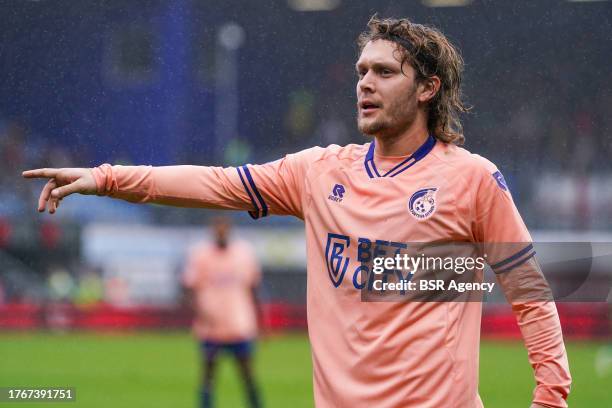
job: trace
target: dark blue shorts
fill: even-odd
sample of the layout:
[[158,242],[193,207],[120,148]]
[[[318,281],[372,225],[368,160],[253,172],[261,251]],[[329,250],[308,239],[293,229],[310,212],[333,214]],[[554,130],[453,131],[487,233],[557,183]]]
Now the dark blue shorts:
[[254,340],[248,340],[236,342],[221,342],[206,340],[200,342],[200,348],[203,354],[208,358],[214,357],[220,352],[228,352],[239,358],[251,357],[254,347]]

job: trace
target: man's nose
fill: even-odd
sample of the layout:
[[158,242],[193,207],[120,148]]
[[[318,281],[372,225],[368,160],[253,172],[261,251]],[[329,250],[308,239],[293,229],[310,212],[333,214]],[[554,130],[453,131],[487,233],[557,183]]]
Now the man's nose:
[[370,72],[368,72],[359,80],[358,85],[359,90],[363,92],[368,92],[373,93],[375,90],[375,86],[373,74]]

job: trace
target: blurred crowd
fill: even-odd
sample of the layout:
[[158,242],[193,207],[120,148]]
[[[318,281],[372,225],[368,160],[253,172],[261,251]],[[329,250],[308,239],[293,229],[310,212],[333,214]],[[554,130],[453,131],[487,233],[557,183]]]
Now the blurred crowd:
[[[464,95],[472,112],[463,116],[466,148],[493,161],[500,168],[530,229],[608,229],[612,227],[612,188],[607,180],[612,168],[612,72],[609,68],[609,31],[600,17],[610,6],[609,2],[590,4],[514,2],[498,2],[453,9],[435,9],[407,3],[365,1],[354,7],[344,4],[336,10],[323,13],[300,13],[270,1],[246,11],[243,2],[231,0],[224,9],[199,1],[179,8],[175,2],[144,5],[119,2],[88,8],[73,2],[55,19],[56,5],[24,3],[14,7],[15,18],[0,17],[8,49],[15,58],[0,62],[6,78],[0,85],[0,167],[0,240],[9,226],[38,216],[34,210],[41,183],[22,181],[21,170],[38,167],[93,166],[101,160],[117,164],[205,164],[234,165],[266,162],[310,146],[368,142],[357,130],[355,122],[355,47],[347,39],[356,37],[375,8],[384,14],[411,16],[412,20],[438,25],[462,51],[465,61]],[[237,133],[226,140],[214,134],[215,61],[218,51],[215,36],[220,26],[232,20],[244,29],[245,42],[237,52]],[[181,224],[199,222],[208,216],[202,212],[134,206],[116,201],[77,197],[64,201],[56,220],[85,224],[91,221],[130,221]],[[89,24],[63,29],[78,16],[87,16]],[[46,30],[62,32],[62,41],[50,40]],[[139,24],[128,17],[131,9],[143,13]],[[27,23],[32,29],[30,37],[24,37],[20,29]],[[141,82],[127,80],[144,72]],[[150,57],[138,60],[139,50]],[[113,33],[107,38],[99,37],[99,32]],[[243,214],[237,222],[250,220]]]
[[[555,63],[535,74],[527,66],[519,66],[502,77],[490,78],[467,78],[463,91],[473,111],[463,117],[467,148],[494,161],[506,176],[518,204],[532,226],[542,228],[574,228],[583,229],[612,226],[612,192],[605,181],[612,168],[612,92],[606,86],[587,89],[572,82],[568,77],[575,74],[570,68]],[[264,140],[234,139],[216,161],[229,166],[246,162],[258,163],[277,158],[294,151],[316,145],[363,143],[369,140],[356,131],[354,99],[351,94],[354,80],[335,74],[331,66],[321,89],[300,88],[289,93],[280,135],[271,135]],[[5,117],[0,120],[0,233],[3,220],[33,216],[41,183],[22,181],[20,174],[23,169],[43,167],[68,167],[91,162],[87,157],[88,146],[69,149],[53,142],[52,135],[38,134],[26,123],[18,119]],[[150,210],[150,215],[140,215],[129,206],[102,200],[95,204],[102,208],[97,217],[70,205],[62,216],[79,220],[143,220],[167,223],[182,223],[202,219],[202,214],[190,214],[169,209]],[[129,163],[129,157],[116,157],[115,163]],[[597,82],[612,81],[612,74],[608,71],[607,78],[597,78]],[[580,83],[588,84],[588,78]]]

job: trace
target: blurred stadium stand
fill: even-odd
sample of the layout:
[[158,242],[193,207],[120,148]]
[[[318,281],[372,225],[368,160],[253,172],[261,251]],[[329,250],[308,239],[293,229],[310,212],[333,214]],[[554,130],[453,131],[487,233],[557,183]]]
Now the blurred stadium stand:
[[[440,27],[461,48],[466,62],[465,93],[473,112],[464,118],[467,147],[498,164],[530,229],[573,232],[612,232],[612,71],[609,64],[612,53],[612,2],[527,1],[465,1],[466,7],[431,8],[435,1],[329,1],[330,10],[307,12],[309,1],[219,2],[187,0],[83,3],[63,0],[3,2],[0,24],[0,299],[10,309],[0,309],[0,329],[22,313],[37,315],[23,319],[43,324],[45,305],[69,305],[54,311],[60,323],[62,312],[78,320],[83,307],[101,314],[118,307],[146,308],[149,302],[165,308],[158,321],[171,325],[166,316],[175,316],[180,325],[187,321],[180,310],[177,316],[179,258],[187,241],[159,238],[156,255],[173,248],[169,263],[132,261],[129,277],[167,290],[151,302],[149,291],[141,296],[131,293],[126,304],[120,302],[126,283],[92,255],[92,231],[106,225],[120,242],[126,225],[170,229],[204,224],[212,212],[139,206],[89,197],[70,197],[55,217],[34,212],[40,184],[20,180],[22,169],[41,167],[92,166],[102,163],[167,165],[184,163],[225,165],[264,162],[309,146],[366,142],[355,128],[355,39],[372,14],[404,16]],[[304,322],[305,279],[302,258],[286,264],[274,257],[287,252],[286,241],[276,241],[260,251],[275,253],[266,267],[266,293],[272,320],[301,328]],[[231,100],[224,102],[236,121],[234,127],[215,115],[220,60],[232,61],[220,51],[220,42],[235,50],[237,74],[235,110]],[[237,224],[263,229],[252,234],[300,234],[300,221],[277,217],[251,224],[246,214],[234,214]],[[232,39],[220,41],[217,33],[230,22],[241,28]],[[104,255],[123,266],[126,259]],[[193,227],[187,235],[192,241],[199,232]]]

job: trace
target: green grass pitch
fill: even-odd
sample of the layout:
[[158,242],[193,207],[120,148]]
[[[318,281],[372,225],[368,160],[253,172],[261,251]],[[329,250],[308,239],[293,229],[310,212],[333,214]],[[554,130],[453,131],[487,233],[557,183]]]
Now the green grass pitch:
[[[115,407],[197,407],[198,353],[195,343],[188,333],[149,333],[115,334],[74,333],[64,334],[35,333],[0,333],[0,387],[69,386],[76,388],[77,401],[70,403],[52,403],[52,407]],[[304,334],[277,336],[258,343],[256,359],[258,376],[266,407],[313,407],[311,365],[308,341]],[[524,349],[519,342],[501,342],[483,341],[481,348],[480,392],[486,407],[505,408],[528,407],[533,387],[533,379]],[[611,407],[612,368],[609,361],[596,370],[596,360],[612,354],[612,347],[602,343],[568,342],[568,351],[574,382],[569,404],[576,407]],[[216,395],[217,407],[245,407],[242,390],[233,362],[226,358],[221,366]],[[0,403],[0,407],[51,406],[46,403]]]

